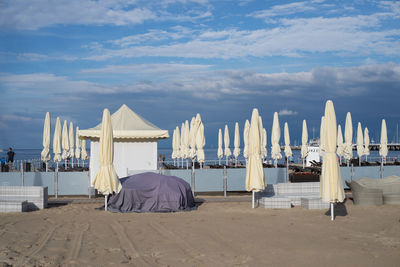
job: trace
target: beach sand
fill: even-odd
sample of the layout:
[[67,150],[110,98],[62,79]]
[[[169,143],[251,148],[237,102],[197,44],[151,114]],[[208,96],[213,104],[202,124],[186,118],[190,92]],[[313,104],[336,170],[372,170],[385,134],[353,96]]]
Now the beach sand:
[[278,210],[259,208],[252,210],[250,202],[207,202],[200,205],[196,211],[175,213],[137,213],[121,214],[95,210],[101,203],[72,204],[62,205],[38,211],[25,213],[0,213],[0,266],[245,266],[400,266],[400,206],[388,205],[377,207],[366,207],[354,206],[349,199],[345,205],[348,216],[338,216],[335,221],[331,221],[325,210],[308,210],[298,207],[287,210]]

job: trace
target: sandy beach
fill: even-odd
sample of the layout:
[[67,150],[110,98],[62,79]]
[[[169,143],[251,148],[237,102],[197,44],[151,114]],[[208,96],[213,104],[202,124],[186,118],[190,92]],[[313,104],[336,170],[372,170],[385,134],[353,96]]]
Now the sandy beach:
[[259,208],[252,210],[250,202],[206,202],[201,204],[196,211],[176,213],[139,213],[120,214],[95,210],[101,203],[54,205],[47,209],[28,213],[0,213],[0,266],[337,266],[400,266],[400,207],[388,205],[377,207],[366,207],[354,206],[350,199],[345,204],[347,216],[339,216],[332,222],[324,210],[308,210],[298,207],[287,210],[276,210]]

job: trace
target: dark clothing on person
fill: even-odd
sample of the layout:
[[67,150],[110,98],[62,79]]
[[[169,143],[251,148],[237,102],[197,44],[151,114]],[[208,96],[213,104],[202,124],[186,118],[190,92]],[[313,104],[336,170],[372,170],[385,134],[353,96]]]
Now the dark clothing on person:
[[14,160],[15,152],[11,151],[8,151],[7,154],[7,162],[13,162]]

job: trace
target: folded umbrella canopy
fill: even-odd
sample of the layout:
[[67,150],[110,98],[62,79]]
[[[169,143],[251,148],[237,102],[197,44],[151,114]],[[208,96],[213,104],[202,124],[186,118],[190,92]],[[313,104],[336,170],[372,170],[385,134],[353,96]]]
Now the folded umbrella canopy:
[[305,165],[304,161],[308,154],[308,132],[307,127],[306,120],[303,120],[302,129],[302,140],[301,153],[301,157],[303,160],[303,168],[305,167],[304,164]]
[[273,121],[271,137],[271,146],[272,144],[271,151],[271,156],[274,160],[275,164],[275,167],[277,167],[277,160],[282,158],[282,156],[280,152],[281,151],[279,143],[280,137],[280,130],[278,113],[276,111],[274,114]]
[[370,153],[369,144],[370,146],[370,141],[368,128],[366,127],[364,131],[364,154],[366,157],[366,161],[367,159],[367,158]]
[[[188,120],[186,120],[184,126],[185,124],[184,131],[184,132],[180,134],[183,135],[183,145],[182,143],[183,148],[183,152],[185,156],[186,159],[190,158],[189,140],[190,133],[190,129]],[[188,165],[188,160],[187,162],[187,167]]]
[[255,192],[261,191],[265,189],[265,179],[264,172],[260,155],[261,155],[260,137],[259,122],[258,109],[253,109],[250,126],[248,150],[249,156],[248,162],[246,166],[246,191],[252,191],[252,208],[254,208],[255,196]]
[[94,187],[101,193],[105,195],[105,210],[107,210],[107,195],[119,192],[122,188],[114,167],[113,162],[114,147],[113,138],[113,132],[110,113],[108,109],[104,109],[103,114],[101,129],[101,133],[99,143],[99,153],[100,167],[98,172],[94,180]]
[[339,157],[339,161],[341,165],[341,157],[343,156],[344,152],[343,136],[341,128],[341,125],[338,125],[337,142],[337,150],[336,152]]
[[293,154],[290,145],[290,139],[288,123],[286,122],[285,121],[284,128],[284,134],[285,148],[284,150],[286,158],[286,170],[287,178],[286,180],[288,183],[289,179],[288,167],[289,163],[289,158],[293,156]]
[[246,120],[244,128],[243,137],[244,148],[243,151],[243,155],[247,162],[248,156],[248,140],[249,136],[250,124],[248,120]]
[[231,151],[229,147],[230,143],[229,130],[227,125],[225,125],[224,136],[224,154],[226,158],[226,165],[228,165],[228,157],[232,155]]
[[190,152],[190,156],[192,159],[193,162],[196,156],[196,147],[195,149],[196,143],[196,137],[198,130],[199,125],[201,121],[200,114],[197,114],[195,118],[194,116],[191,121],[191,124],[189,136]]
[[175,162],[176,157],[177,159],[176,154],[176,149],[177,151],[176,144],[176,129],[174,129],[172,137],[172,152],[171,157]]
[[82,145],[81,152],[81,158],[82,160],[86,160],[88,159],[88,155],[86,149],[86,141],[87,140],[83,139],[81,145]]
[[347,164],[349,167],[349,162],[352,157],[353,157],[352,142],[353,129],[351,115],[349,111],[346,116],[345,129],[344,139],[345,138],[343,157],[347,160]]
[[72,167],[74,167],[74,163],[73,158],[75,157],[74,148],[75,143],[74,140],[74,127],[72,122],[70,122],[69,131],[69,147],[70,145],[69,155],[71,159],[71,163]]
[[76,133],[75,140],[75,157],[76,159],[80,159],[81,155],[81,140],[79,138],[79,128],[77,125],[76,130],[75,135]]
[[179,159],[181,156],[181,144],[180,131],[178,126],[177,125],[175,131],[175,135],[176,141],[175,139],[176,149],[176,153],[175,155],[177,159],[177,165],[179,168]]
[[267,156],[267,147],[266,149],[267,143],[267,133],[265,128],[263,128],[262,131],[262,136],[261,141],[262,145],[261,150],[261,156],[262,158],[266,158]]
[[202,121],[200,121],[200,124],[198,128],[198,132],[196,135],[196,139],[197,157],[197,161],[200,163],[204,163],[205,161],[205,157],[204,148],[205,144],[204,127]]
[[65,161],[65,168],[67,168],[67,166],[66,161],[69,156],[69,152],[70,148],[69,144],[68,129],[67,121],[65,120],[64,119],[64,123],[62,131],[62,150],[63,148],[62,155],[62,159],[66,160]]
[[360,167],[361,165],[361,158],[364,154],[364,141],[362,127],[360,122],[358,122],[357,135],[357,141],[356,145],[358,158],[359,164]]
[[49,162],[51,158],[50,153],[50,145],[51,133],[50,118],[50,114],[48,111],[45,116],[44,126],[43,131],[43,149],[41,153],[41,160],[46,163],[46,173],[48,170],[48,160]]
[[221,162],[221,158],[223,158],[222,140],[222,131],[223,130],[219,129],[218,136],[218,145],[217,156],[219,160],[219,165],[221,165],[220,160]]
[[336,156],[337,134],[337,130],[336,117],[334,107],[332,101],[328,100],[325,107],[325,120],[323,132],[324,148],[325,150],[323,158],[322,168],[320,182],[320,194],[323,201],[331,203],[331,220],[334,220],[334,212],[333,203],[339,202],[343,202],[345,196],[342,181],[339,165]]
[[61,126],[60,119],[61,118],[57,117],[56,122],[56,124],[53,137],[53,152],[54,156],[53,157],[53,161],[57,163],[57,168],[58,166],[58,162],[62,161],[61,160]]
[[234,141],[234,149],[233,154],[236,160],[235,161],[237,164],[237,160],[240,154],[240,140],[239,125],[237,121],[235,124]]
[[266,139],[264,141],[264,137],[267,138],[266,137],[266,132],[264,136],[264,131],[265,129],[263,127],[262,118],[263,117],[259,116],[259,126],[260,134],[259,132],[260,140],[260,153],[262,160],[265,156],[266,158],[267,152],[266,146],[267,144]]
[[[382,119],[381,127],[380,146],[379,151],[379,155],[381,156],[381,171],[382,169],[383,167],[383,163],[388,153],[387,140],[387,130],[386,123],[385,119]],[[381,177],[382,179],[383,175],[382,171],[381,172]]]

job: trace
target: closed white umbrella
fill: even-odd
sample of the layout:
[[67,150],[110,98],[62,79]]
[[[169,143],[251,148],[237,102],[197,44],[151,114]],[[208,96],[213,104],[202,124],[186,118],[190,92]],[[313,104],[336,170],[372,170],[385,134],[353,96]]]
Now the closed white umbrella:
[[61,127],[60,118],[58,117],[57,116],[56,123],[53,138],[53,152],[54,156],[53,157],[53,161],[56,162],[57,166],[57,171],[58,169],[58,163],[62,160],[61,155]]
[[180,139],[181,141],[180,135],[180,131],[178,126],[177,125],[175,130],[176,134],[176,153],[177,163],[177,167],[179,167],[179,159],[181,156],[181,146]]
[[230,149],[229,147],[230,143],[229,130],[227,125],[225,125],[224,136],[224,154],[226,158],[226,165],[228,165],[228,157],[232,154]]
[[325,107],[325,119],[323,135],[324,137],[324,147],[325,151],[322,166],[320,188],[320,193],[322,200],[331,203],[331,220],[334,220],[334,209],[333,204],[337,202],[343,202],[345,197],[339,165],[336,156],[337,134],[337,130],[336,117],[334,107],[332,101],[328,100]]
[[248,141],[249,136],[250,124],[248,120],[246,120],[244,128],[243,137],[244,148],[243,151],[243,155],[247,163],[248,155]]
[[353,156],[352,143],[353,129],[351,115],[349,111],[346,116],[345,129],[344,139],[345,138],[343,157],[347,160],[347,164],[349,167],[349,162],[352,158]]
[[171,157],[174,161],[174,165],[175,165],[175,161],[177,157],[176,156],[176,148],[177,150],[176,145],[176,129],[173,130],[172,141],[172,152]]
[[63,148],[62,155],[62,159],[66,160],[65,161],[65,168],[67,168],[67,159],[69,156],[69,150],[70,150],[68,132],[68,127],[67,122],[65,119],[64,122],[62,132],[62,150]]
[[186,155],[186,164],[188,169],[188,159],[190,156],[189,142],[190,130],[189,123],[187,119],[185,122],[184,132],[184,136],[183,140],[184,142],[183,146],[184,150],[184,154]]
[[[262,118],[263,117],[259,116],[259,128],[260,134],[259,132],[260,140],[260,148],[261,158],[264,159],[262,158],[266,157],[267,153],[266,145],[267,145],[266,139],[264,141],[264,131],[265,129],[263,127]],[[266,134],[265,133],[265,138],[266,138]]]
[[357,141],[356,145],[358,158],[359,162],[359,166],[361,166],[361,158],[364,154],[364,141],[362,127],[360,122],[358,122],[357,134],[357,138],[356,141]]
[[76,129],[75,146],[75,157],[78,161],[78,167],[79,165],[79,161],[81,154],[81,140],[79,138],[79,128],[77,125]]
[[366,160],[367,162],[367,158],[370,153],[369,144],[370,146],[370,141],[368,128],[366,127],[364,131],[364,155],[366,156]]
[[323,151],[325,150],[324,145],[324,135],[323,135],[325,124],[324,126],[325,122],[325,117],[323,116],[321,117],[320,132],[320,147],[319,145],[320,152],[319,150],[320,157],[323,157]]
[[271,156],[274,160],[275,167],[277,167],[277,160],[282,158],[282,156],[280,152],[281,151],[279,143],[280,137],[280,130],[278,113],[276,112],[274,113],[273,122],[271,136],[271,146],[272,144],[271,151]]
[[193,162],[194,162],[196,155],[196,147],[195,149],[196,141],[196,134],[197,134],[200,120],[197,117],[201,116],[198,114],[197,113],[196,118],[194,116],[191,121],[191,124],[189,136],[190,154],[190,156]]
[[262,133],[261,144],[262,142],[261,151],[261,156],[262,158],[266,158],[267,156],[267,147],[266,149],[267,143],[267,133],[265,128],[262,129]]
[[51,158],[50,153],[50,145],[51,133],[50,118],[50,114],[48,111],[45,116],[44,126],[43,131],[43,140],[42,145],[43,143],[43,149],[41,153],[41,160],[46,163],[46,173],[48,170],[48,160],[49,162]]
[[239,125],[237,121],[235,124],[234,141],[234,149],[233,154],[235,158],[235,165],[237,165],[238,158],[240,154],[240,140]]
[[301,153],[301,157],[303,160],[303,169],[305,166],[305,159],[308,155],[308,145],[307,147],[308,141],[308,131],[307,127],[306,120],[303,120],[302,131],[302,140]]
[[249,155],[248,163],[246,167],[246,191],[252,191],[252,208],[254,208],[255,196],[255,192],[263,191],[265,188],[265,179],[264,172],[260,155],[261,155],[260,138],[258,109],[253,109],[251,120],[249,135],[248,153]]
[[86,149],[86,141],[84,138],[81,143],[82,146],[81,151],[81,158],[83,161],[88,159],[88,155]]
[[[379,154],[381,157],[381,169],[382,171],[384,159],[385,161],[388,153],[387,140],[387,132],[386,121],[383,119],[382,118],[381,128],[380,145]],[[383,177],[382,172],[381,170],[381,178]]]
[[184,121],[181,125],[180,145],[181,161],[182,168],[184,164],[183,163],[184,159],[188,158],[189,156],[185,147],[185,139],[184,141],[185,135],[185,124]]
[[113,130],[111,122],[111,118],[110,113],[108,109],[104,109],[103,114],[101,129],[101,133],[99,143],[99,155],[100,167],[98,172],[94,180],[94,187],[101,193],[105,196],[105,210],[107,210],[107,195],[119,192],[122,187],[115,170],[113,163],[114,146],[113,139]]
[[344,149],[343,136],[341,128],[341,125],[338,125],[338,129],[337,142],[337,150],[336,152],[339,157],[339,162],[341,165],[341,158],[344,154]]
[[290,145],[290,137],[288,124],[289,123],[285,122],[284,127],[284,134],[285,148],[284,150],[286,158],[286,163],[287,183],[289,180],[289,174],[288,172],[289,158],[293,156],[293,154]]
[[219,160],[219,165],[221,165],[221,158],[223,158],[223,154],[222,143],[223,142],[222,135],[222,131],[223,130],[219,129],[218,136],[218,145],[217,156]]
[[285,149],[284,148],[285,156],[288,158],[293,156],[293,154],[290,145],[290,137],[288,124],[289,123],[285,122],[284,127],[284,133]]
[[205,141],[204,130],[204,126],[202,122],[201,121],[198,130],[198,132],[196,136],[196,142],[197,156],[197,160],[200,164],[200,168],[205,161],[205,155],[204,151]]
[[69,147],[70,145],[69,155],[71,159],[71,163],[72,169],[74,166],[74,156],[75,158],[74,147],[75,144],[74,139],[74,127],[72,122],[70,122],[69,131]]

